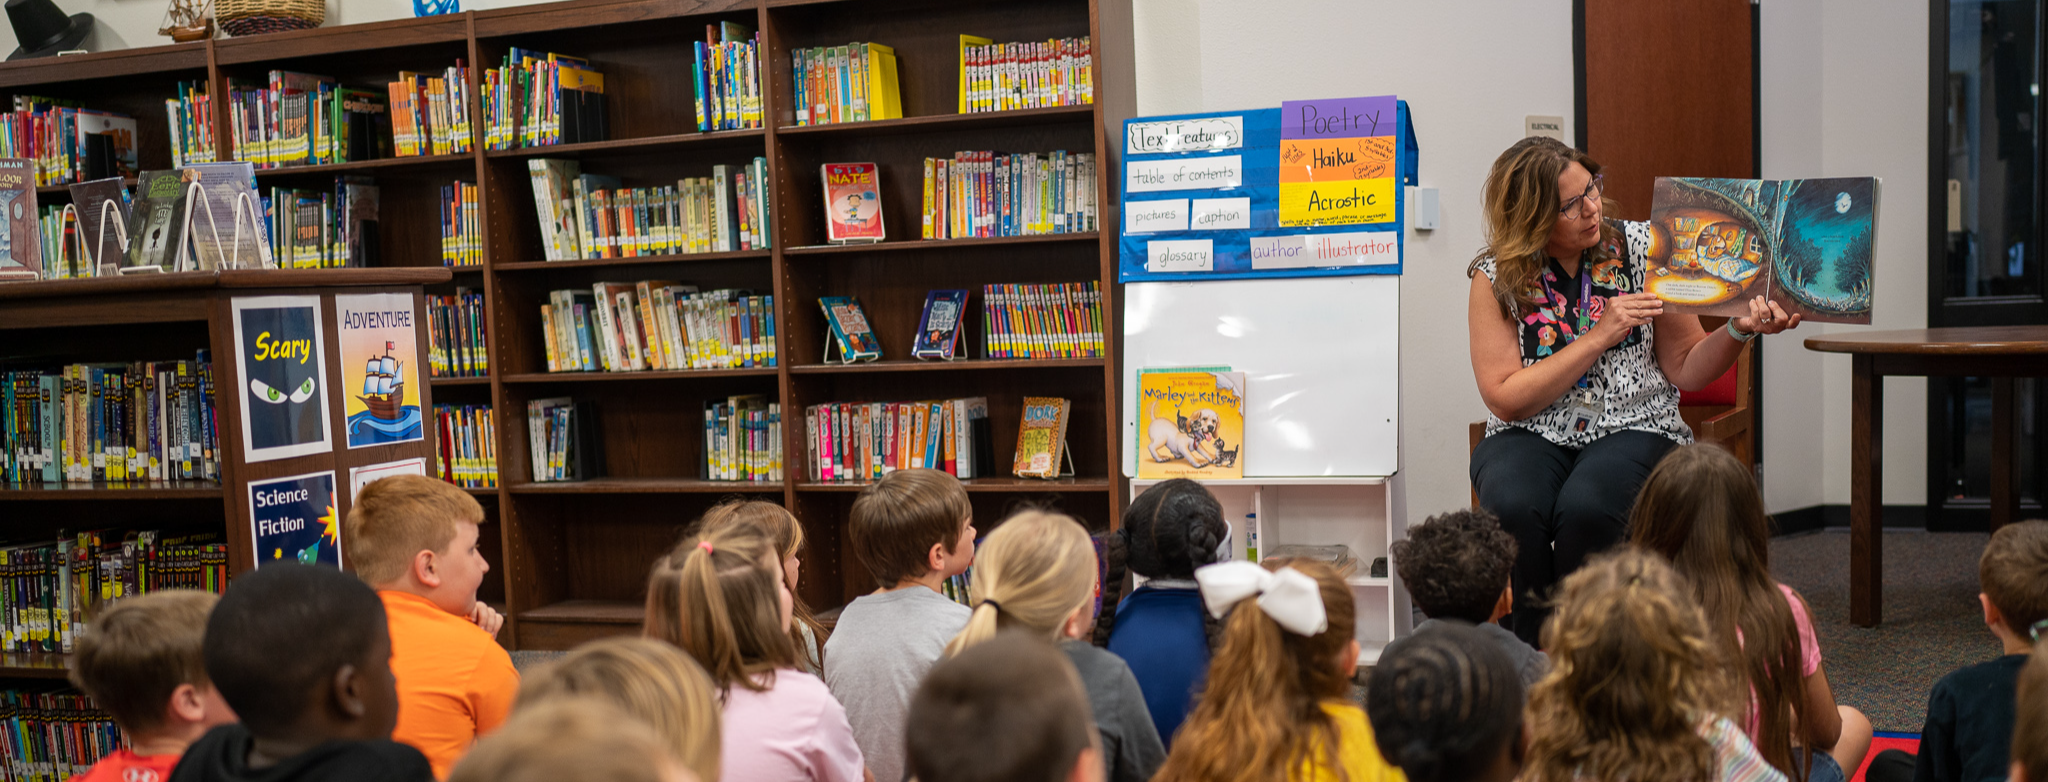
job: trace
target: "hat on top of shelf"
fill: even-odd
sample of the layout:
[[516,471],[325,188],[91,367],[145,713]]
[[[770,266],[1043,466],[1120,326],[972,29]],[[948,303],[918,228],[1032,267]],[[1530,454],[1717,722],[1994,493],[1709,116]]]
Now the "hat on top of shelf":
[[79,13],[68,16],[50,0],[7,0],[5,8],[19,45],[6,59],[10,61],[49,56],[61,51],[76,48],[92,30],[94,18],[90,13]]

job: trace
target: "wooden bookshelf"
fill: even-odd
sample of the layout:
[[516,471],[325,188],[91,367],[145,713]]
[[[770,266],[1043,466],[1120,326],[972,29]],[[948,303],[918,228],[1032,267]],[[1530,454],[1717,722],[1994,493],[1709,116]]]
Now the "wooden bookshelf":
[[[143,169],[170,167],[164,101],[177,81],[205,81],[222,117],[229,79],[259,80],[272,68],[330,75],[348,86],[381,90],[400,70],[438,71],[463,58],[475,79],[514,46],[588,57],[605,76],[610,139],[546,147],[474,152],[258,171],[259,186],[317,187],[339,174],[372,176],[381,190],[380,269],[293,272],[304,285],[349,284],[326,274],[396,273],[431,294],[482,290],[491,373],[481,378],[431,378],[434,402],[491,405],[497,420],[500,487],[468,490],[487,507],[485,600],[503,606],[510,621],[501,638],[514,648],[555,649],[638,626],[648,567],[706,507],[732,495],[768,499],[795,510],[809,536],[801,591],[814,610],[828,610],[873,587],[843,544],[847,513],[861,485],[806,481],[803,408],[822,402],[988,397],[997,462],[1013,453],[1022,396],[1061,396],[1075,401],[1069,442],[1079,475],[1052,481],[983,476],[965,483],[982,532],[1019,506],[1056,507],[1101,530],[1115,525],[1123,503],[1117,471],[1116,339],[1103,359],[910,361],[909,344],[927,290],[1004,283],[1097,282],[1108,329],[1116,304],[1114,231],[1027,237],[930,241],[918,240],[922,159],[967,150],[1090,152],[1096,156],[1098,213],[1108,210],[1112,170],[1098,77],[1095,105],[962,115],[955,113],[960,33],[1013,42],[1084,36],[1100,41],[1095,0],[571,0],[463,13],[0,65],[0,93],[65,96],[137,117]],[[670,183],[758,157],[767,159],[773,250],[546,262],[526,166],[536,158],[575,159],[586,173],[617,175],[627,187]],[[653,279],[774,294],[777,368],[626,372],[547,372],[538,308],[550,290]],[[257,283],[232,271],[207,280],[127,278],[0,285],[0,330],[78,323],[86,310],[109,323],[163,323],[154,344],[206,334],[211,309],[188,302]],[[903,119],[796,127],[789,65],[792,48],[876,40],[897,50]],[[761,30],[765,128],[704,133],[695,130],[689,42],[725,20]],[[752,392],[782,404],[786,473],[774,482],[701,480],[703,403]],[[529,476],[526,403],[560,395],[598,404],[609,474],[591,481],[535,482]],[[860,247],[824,245],[819,165],[850,160],[878,163],[890,241]],[[215,517],[247,522],[234,486],[72,487],[0,492],[9,509],[131,507],[137,499],[215,510]],[[455,178],[479,185],[484,241],[482,265],[445,271],[439,264],[439,188]],[[825,325],[816,300],[829,294],[860,297],[889,360],[851,365],[821,363]],[[0,679],[53,663],[0,659]],[[231,155],[230,131],[221,121],[213,140],[225,159]],[[978,305],[969,307],[967,342],[982,334]]]

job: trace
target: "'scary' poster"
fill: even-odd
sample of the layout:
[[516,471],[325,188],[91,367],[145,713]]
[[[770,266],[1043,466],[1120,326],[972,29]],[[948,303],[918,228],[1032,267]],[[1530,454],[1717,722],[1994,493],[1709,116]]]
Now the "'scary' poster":
[[327,421],[327,384],[324,371],[323,338],[319,296],[238,297],[232,300],[237,351],[235,359],[240,387],[231,392],[243,394],[240,405],[245,462],[258,462],[324,452],[332,448]]

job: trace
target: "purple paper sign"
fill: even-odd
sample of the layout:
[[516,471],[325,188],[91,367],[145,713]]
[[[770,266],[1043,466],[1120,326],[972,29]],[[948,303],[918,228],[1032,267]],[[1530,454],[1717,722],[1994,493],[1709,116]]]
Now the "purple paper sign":
[[1282,140],[1351,138],[1394,135],[1396,122],[1396,95],[1371,97],[1293,101],[1283,101],[1282,114]]

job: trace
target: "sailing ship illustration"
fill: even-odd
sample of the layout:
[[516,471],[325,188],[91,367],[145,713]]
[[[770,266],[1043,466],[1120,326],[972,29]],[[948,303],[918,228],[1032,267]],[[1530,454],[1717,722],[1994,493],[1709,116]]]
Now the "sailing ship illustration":
[[372,357],[367,360],[362,394],[358,397],[366,406],[372,417],[386,421],[398,421],[403,417],[404,381],[402,372],[403,362],[389,355],[395,348],[395,342],[387,341],[385,345],[386,354],[379,357]]

